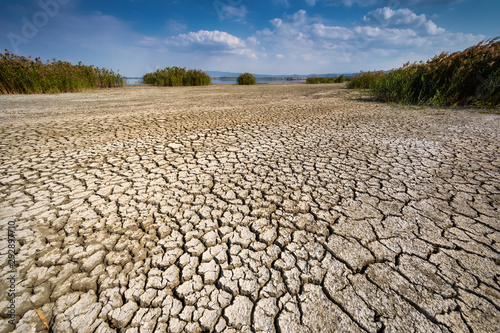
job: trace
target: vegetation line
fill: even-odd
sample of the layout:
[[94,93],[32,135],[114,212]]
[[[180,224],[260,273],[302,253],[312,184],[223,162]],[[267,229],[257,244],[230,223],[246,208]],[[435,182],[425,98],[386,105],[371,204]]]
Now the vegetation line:
[[[500,104],[500,36],[489,41],[484,41],[463,51],[450,54],[442,53],[425,62],[406,63],[403,67],[387,72],[364,72],[348,80],[347,87],[357,89],[368,89],[373,96],[379,100],[404,104],[446,106],[472,106],[488,108],[497,108]],[[84,65],[80,62],[76,65],[54,59],[45,63],[38,58],[32,59],[11,54],[6,49],[4,54],[0,53],[0,94],[74,92],[92,88],[120,87],[124,85],[124,77],[107,69]],[[142,79],[145,84],[164,86],[202,86],[211,84],[210,76],[200,70],[188,70],[178,67],[167,67],[154,72],[145,74]],[[311,84],[322,83],[341,83],[347,81],[343,74],[338,77],[310,77],[306,82]],[[239,85],[251,85],[256,83],[255,77],[249,73],[245,73],[236,78]]]
[[344,75],[341,75],[337,77],[311,77],[306,79],[306,83],[311,84],[331,83],[344,83],[346,80]]
[[386,73],[382,71],[378,72],[364,72],[353,78],[348,82],[348,88],[369,89],[372,95],[379,100],[404,104],[443,106],[469,106],[493,108],[500,106],[500,38],[498,37],[485,42],[482,42],[463,51],[450,54],[443,53],[433,58],[425,63],[421,62],[412,64],[408,63],[402,67]]

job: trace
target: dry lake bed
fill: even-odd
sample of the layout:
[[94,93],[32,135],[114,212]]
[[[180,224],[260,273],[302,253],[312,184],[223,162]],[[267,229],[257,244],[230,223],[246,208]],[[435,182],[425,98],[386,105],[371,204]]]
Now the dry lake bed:
[[500,115],[459,110],[396,107],[360,99],[360,93],[344,89],[345,85],[272,84],[252,86],[219,85],[188,88],[129,87],[74,94],[0,96],[0,332],[15,332],[48,332],[39,312],[54,332],[500,332]]

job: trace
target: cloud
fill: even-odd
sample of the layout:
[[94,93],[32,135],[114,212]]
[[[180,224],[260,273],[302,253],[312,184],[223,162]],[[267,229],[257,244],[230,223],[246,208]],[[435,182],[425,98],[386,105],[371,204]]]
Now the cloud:
[[277,6],[283,6],[289,8],[287,7],[291,7],[290,6],[289,0],[272,0],[273,4]]
[[248,13],[246,6],[242,5],[238,6],[234,6],[227,4],[221,3],[219,0],[214,2],[215,9],[218,15],[220,20],[223,21],[227,19],[239,22],[244,22],[245,18]]
[[406,0],[402,0],[402,5],[409,6],[419,6],[423,7],[430,6],[442,6],[449,5],[457,3],[464,1],[465,0]]
[[349,7],[356,5],[360,7],[365,7],[377,5],[387,5],[393,7],[398,7],[402,6],[411,7],[419,7],[438,6],[442,6],[449,5],[463,1],[464,0],[324,0],[325,4],[330,5],[341,5]]
[[437,27],[435,23],[427,19],[425,14],[418,15],[409,9],[400,9],[394,10],[388,7],[383,7],[370,12],[362,18],[366,24],[374,26],[379,26],[383,28],[410,29],[431,35],[435,35],[446,32],[444,29]]
[[183,23],[173,19],[170,19],[166,21],[166,28],[171,31],[181,31],[187,29],[187,25]]
[[[151,34],[139,33],[132,22],[98,12],[83,14],[77,10],[75,2],[71,2],[44,26],[39,28],[37,34],[18,47],[23,55],[40,56],[44,59],[56,58],[118,69],[125,75],[141,76],[147,71],[168,66],[175,66],[239,72],[244,71],[273,74],[292,74],[356,72],[360,70],[388,69],[399,66],[407,61],[424,60],[439,52],[461,50],[482,40],[485,36],[450,32],[436,25],[429,17],[405,8],[382,8],[366,10],[366,14],[359,17],[359,22],[344,26],[332,24],[320,17],[312,17],[304,10],[272,19],[265,28],[245,36],[228,30],[224,31],[209,29],[189,32],[186,21],[168,20],[163,28]],[[224,19],[235,21],[243,21],[249,13],[245,7],[228,5],[220,8]],[[20,11],[10,19],[0,19],[0,30],[20,34],[22,25],[19,21],[25,13]],[[340,0],[336,3],[366,4],[371,3],[389,3],[383,0],[357,1]],[[301,2],[302,6],[324,4],[328,0],[308,0]],[[0,38],[0,42],[11,49],[11,45],[5,34]],[[399,0],[403,3],[413,3],[426,4],[425,0]],[[287,6],[292,2],[287,0],[274,0],[275,4]],[[236,1],[221,1],[235,5]],[[444,0],[438,3],[451,3]],[[14,7],[18,12],[22,8]]]
[[329,5],[342,5],[350,7],[356,4],[361,7],[372,6],[382,1],[380,0],[325,0],[325,3]]
[[312,34],[316,36],[320,39],[333,40],[347,40],[354,37],[354,33],[352,29],[347,28],[338,26],[326,26],[320,23],[311,25],[311,30]]
[[[46,25],[40,27],[22,43],[18,47],[16,51],[20,55],[39,57],[43,60],[55,58],[76,63],[80,61],[87,65],[110,68],[125,75],[143,75],[145,66],[151,59],[151,48],[156,46],[158,40],[141,34],[134,30],[131,23],[97,11],[85,14],[78,13],[71,7],[61,7],[59,11],[54,15]],[[24,38],[22,31],[22,24],[14,17],[13,22],[8,25],[8,29],[4,30],[0,22],[0,30],[16,33]],[[6,35],[0,37],[0,43],[10,49],[14,49]],[[71,6],[71,2],[67,4]]]
[[301,10],[292,15],[282,18],[275,18],[270,21],[271,28],[262,30],[257,33],[259,39],[269,53],[286,55],[286,59],[297,62],[307,62],[309,68],[317,67],[318,72],[323,71],[327,68],[336,68],[339,72],[344,67],[346,72],[364,69],[389,69],[408,61],[425,60],[437,53],[447,50],[453,51],[463,49],[482,40],[485,36],[450,32],[436,25],[424,15],[418,15],[409,9],[393,10],[386,7],[377,9],[366,14],[362,22],[349,27],[328,25],[313,17],[308,17],[306,10]]
[[165,40],[165,44],[169,47],[169,52],[186,53],[194,53],[215,56],[231,55],[236,56],[243,56],[247,58],[256,59],[260,56],[266,55],[258,50],[259,41],[252,36],[245,40],[225,32],[216,30],[213,31],[201,30],[197,32],[190,32],[186,34],[181,34]]
[[232,50],[246,47],[245,42],[239,38],[226,32],[215,30],[213,31],[201,30],[197,32],[191,32],[172,37],[166,41],[166,44],[175,46],[189,50],[196,49],[215,50],[219,51],[228,50]]
[[[164,28],[153,34],[144,34],[136,31],[132,22],[122,20],[116,17],[98,12],[82,14],[76,10],[68,10],[65,6],[46,26],[39,28],[36,34],[25,43],[19,45],[19,54],[47,59],[53,58],[75,62],[81,61],[85,64],[111,68],[127,76],[141,76],[148,71],[169,66],[177,66],[191,68],[215,69],[220,68],[236,71],[241,63],[251,63],[263,54],[258,51],[258,40],[254,38],[242,39],[226,32],[214,30],[180,33],[178,29],[188,29],[183,23],[175,20],[166,20]],[[20,20],[5,21],[0,19],[0,30],[22,35]],[[5,33],[0,39],[0,43],[7,48],[13,49]]]
[[456,43],[467,42],[476,42],[485,36],[447,32],[435,24],[424,15],[418,15],[409,9],[393,10],[385,6],[370,12],[364,16],[362,23],[352,27],[334,26],[325,25],[308,16],[305,10],[300,10],[293,15],[287,16],[283,19],[277,18],[270,20],[273,30],[265,29],[258,33],[263,39],[275,42],[277,48],[289,45],[294,49],[301,45],[296,42],[302,42],[302,46],[309,45],[314,45],[315,49],[321,49],[328,45],[343,46],[348,49],[371,47],[376,47],[381,44],[388,45],[400,50],[402,46],[424,44],[437,47],[451,46]]
[[370,12],[363,17],[363,21],[369,24],[378,24],[383,27],[398,27],[396,28],[407,27],[420,26],[426,21],[426,17],[424,14],[420,15],[417,15],[412,11],[408,9],[403,9],[393,10],[387,6],[383,8],[379,8],[375,10]]

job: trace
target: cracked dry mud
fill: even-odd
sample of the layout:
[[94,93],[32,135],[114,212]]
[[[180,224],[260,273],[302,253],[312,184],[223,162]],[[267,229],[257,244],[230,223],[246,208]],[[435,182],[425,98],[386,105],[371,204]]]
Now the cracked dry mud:
[[33,309],[38,308],[50,322],[52,332],[496,332],[500,332],[500,116],[459,110],[400,108],[357,100],[358,93],[346,90],[343,85],[291,85],[217,86],[190,88],[131,87],[85,93],[42,96],[0,96],[0,175],[1,264],[0,332],[12,330],[7,321],[7,221],[16,221],[18,275],[16,290],[17,332],[45,332],[45,327]]

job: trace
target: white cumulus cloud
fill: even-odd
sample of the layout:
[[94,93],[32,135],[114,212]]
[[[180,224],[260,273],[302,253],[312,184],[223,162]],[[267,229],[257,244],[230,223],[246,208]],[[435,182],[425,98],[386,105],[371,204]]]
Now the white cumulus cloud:
[[378,26],[385,28],[409,29],[416,30],[432,35],[434,35],[445,32],[444,29],[437,27],[435,23],[427,19],[425,14],[418,15],[409,9],[406,8],[394,10],[388,7],[383,7],[370,12],[362,18],[367,25]]
[[286,55],[286,60],[292,62],[307,63],[310,68],[317,68],[317,72],[334,71],[329,69],[335,67],[339,73],[344,67],[346,72],[370,69],[388,69],[399,66],[407,61],[425,60],[437,53],[448,50],[452,51],[463,49],[482,40],[485,36],[450,32],[438,26],[424,15],[419,15],[409,9],[393,9],[386,7],[377,9],[366,14],[361,22],[350,27],[330,25],[326,24],[320,18],[308,17],[306,10],[301,10],[292,15],[270,20],[271,27],[258,32],[256,35],[268,52],[274,53],[277,59],[284,60],[276,55]]
[[256,59],[265,55],[259,48],[259,42],[257,38],[252,36],[245,40],[223,31],[213,30],[214,31],[201,30],[197,32],[191,32],[171,37],[164,41],[170,52],[183,53],[190,53],[209,56],[211,57],[228,56]]
[[197,32],[191,32],[172,37],[166,41],[167,44],[185,48],[187,49],[196,48],[219,50],[228,50],[242,48],[246,46],[243,40],[226,32],[215,30],[213,31],[201,30]]

